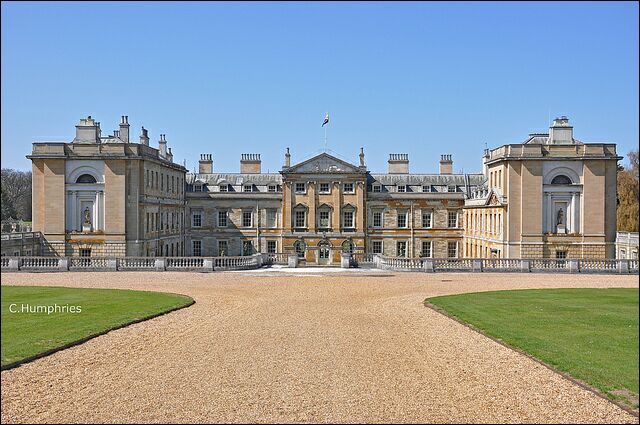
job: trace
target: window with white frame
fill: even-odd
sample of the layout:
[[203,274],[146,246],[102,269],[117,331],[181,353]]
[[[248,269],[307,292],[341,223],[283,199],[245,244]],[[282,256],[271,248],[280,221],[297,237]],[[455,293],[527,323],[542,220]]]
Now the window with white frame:
[[306,211],[302,209],[297,209],[296,211],[295,209],[294,223],[294,227],[298,228],[302,228],[306,227]]
[[200,184],[194,184],[194,192],[202,192],[203,190],[203,186]]
[[458,212],[456,211],[449,211],[448,214],[448,227],[451,228],[457,228],[458,226]]
[[422,214],[422,227],[425,228],[432,228],[433,220],[433,211],[428,210],[430,211],[423,211]]
[[328,183],[320,183],[319,186],[319,193],[323,194],[327,194],[330,193],[330,184]]
[[243,192],[248,193],[253,192],[253,185],[249,184],[243,186]]
[[397,241],[396,246],[396,255],[399,257],[406,257],[407,253],[407,242],[405,241]]
[[376,240],[372,241],[372,253],[375,254],[382,254],[383,252],[383,241],[381,240]]
[[276,253],[277,251],[277,241],[275,240],[267,240],[267,253]]
[[277,226],[277,210],[275,209],[267,209],[266,212],[266,224],[267,228],[276,228]]
[[218,227],[227,227],[228,223],[227,216],[227,212],[226,210],[224,211],[218,211]]
[[197,212],[193,212],[192,219],[193,226],[191,227],[201,227],[202,225],[202,212],[198,211]]
[[343,192],[346,193],[354,193],[354,184],[352,183],[344,183],[343,186]]
[[268,185],[268,192],[274,193],[277,192],[277,186],[275,185]]
[[405,185],[398,185],[397,188],[397,192],[399,193],[403,193],[407,192],[407,186]]
[[243,256],[248,256],[253,254],[253,242],[249,240],[245,240],[244,242],[243,240]]
[[423,185],[422,188],[422,192],[427,193],[432,191],[431,189],[431,185]]
[[328,209],[320,209],[318,213],[319,213],[319,218],[318,227],[322,229],[328,229],[330,226],[330,210]]
[[373,227],[382,227],[382,211],[374,211],[373,214],[372,219],[372,223]]
[[432,256],[432,241],[422,241],[422,257],[431,258]]
[[221,184],[219,187],[219,191],[222,192],[229,192],[229,185],[227,184]]
[[200,256],[202,255],[201,246],[201,241],[199,240],[195,240],[193,241],[192,242],[192,255],[195,256]]
[[306,191],[306,184],[303,182],[298,182],[296,183],[295,184],[295,193],[305,193]]
[[378,193],[382,192],[382,186],[379,184],[376,184],[372,185],[372,191],[376,193]]
[[458,242],[456,241],[450,241],[448,242],[448,246],[447,253],[449,258],[457,258],[458,256]]
[[346,228],[353,228],[355,227],[354,222],[354,211],[352,210],[346,210],[348,211],[343,211],[343,227]]
[[228,254],[228,241],[224,240],[219,240],[218,243],[218,256],[227,256]]
[[451,193],[454,192],[456,192],[456,186],[454,185],[450,185],[447,187],[447,191]]
[[397,227],[402,228],[406,228],[407,226],[407,214],[408,214],[407,210],[398,210],[397,213]]
[[252,227],[252,211],[250,210],[243,210],[242,213],[242,226],[245,227]]

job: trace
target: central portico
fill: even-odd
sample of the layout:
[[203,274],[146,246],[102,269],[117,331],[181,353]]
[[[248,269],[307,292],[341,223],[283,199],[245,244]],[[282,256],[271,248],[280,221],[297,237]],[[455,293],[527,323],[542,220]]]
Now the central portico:
[[288,149],[285,158],[285,164],[281,172],[283,185],[283,250],[288,253],[297,253],[300,260],[308,264],[339,265],[342,252],[364,252],[365,234],[365,203],[367,172],[364,162],[364,154],[361,149],[359,166],[348,163],[325,152],[290,167],[290,155]]

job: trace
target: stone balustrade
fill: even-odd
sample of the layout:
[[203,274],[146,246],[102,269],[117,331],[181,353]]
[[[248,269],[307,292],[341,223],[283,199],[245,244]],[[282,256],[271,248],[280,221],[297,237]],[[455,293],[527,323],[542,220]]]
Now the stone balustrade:
[[237,270],[256,269],[273,263],[269,254],[262,254],[258,253],[250,256],[232,257],[121,257],[117,258],[105,257],[2,257],[1,267],[3,272],[12,271],[156,271],[199,271],[208,272],[218,270]]
[[639,272],[637,260],[565,259],[481,259],[417,258],[390,257],[377,254],[373,258],[374,267],[385,270],[404,271],[447,272],[461,271],[466,272],[541,272],[564,273],[617,273],[626,274]]

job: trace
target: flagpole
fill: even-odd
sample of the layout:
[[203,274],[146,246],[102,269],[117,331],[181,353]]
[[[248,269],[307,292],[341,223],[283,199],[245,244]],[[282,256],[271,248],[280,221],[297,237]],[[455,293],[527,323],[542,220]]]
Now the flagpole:
[[327,123],[324,129],[325,130],[324,141],[324,150],[326,153],[327,149],[327,131],[328,123]]

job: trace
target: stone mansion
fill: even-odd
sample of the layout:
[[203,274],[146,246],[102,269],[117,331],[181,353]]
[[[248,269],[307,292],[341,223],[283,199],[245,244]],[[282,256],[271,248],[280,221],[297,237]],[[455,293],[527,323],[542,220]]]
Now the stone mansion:
[[388,256],[454,258],[615,258],[616,220],[616,174],[618,157],[615,144],[580,142],[573,137],[573,128],[566,117],[556,118],[548,133],[530,134],[525,141],[484,151],[482,174],[454,174],[451,154],[441,155],[438,174],[410,173],[408,154],[389,154],[387,174],[368,171],[362,147],[356,165],[324,153],[293,164],[288,147],[280,173],[262,173],[260,154],[241,154],[239,173],[214,173],[212,154],[201,154],[197,173],[188,173],[185,167],[174,162],[164,134],[159,136],[158,147],[150,147],[147,129],[142,128],[138,141],[131,140],[127,115],[122,117],[119,127],[112,135],[102,136],[99,122],[90,117],[81,119],[72,142],[34,142],[31,155],[33,175],[33,230],[43,233],[47,255],[88,256],[236,256],[260,252],[297,254],[307,264],[339,264],[341,252],[380,254]]

